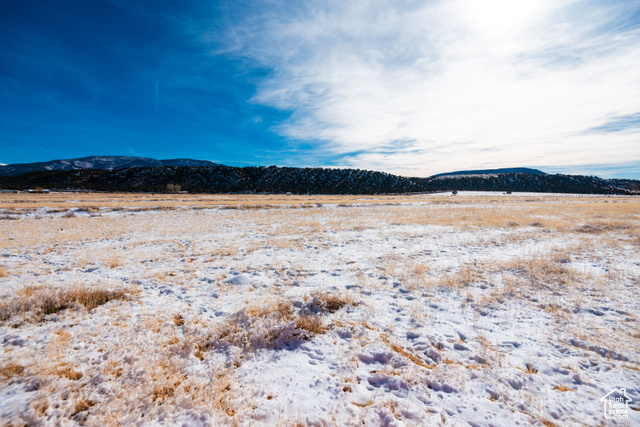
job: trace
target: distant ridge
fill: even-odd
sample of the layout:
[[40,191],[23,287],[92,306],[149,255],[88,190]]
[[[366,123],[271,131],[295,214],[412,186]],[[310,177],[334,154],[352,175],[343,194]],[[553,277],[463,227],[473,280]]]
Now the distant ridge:
[[219,164],[204,160],[197,160],[185,158],[180,158],[178,159],[160,160],[163,166],[222,166]]
[[40,162],[17,164],[0,165],[0,176],[8,176],[19,175],[31,172],[41,171],[64,170],[79,170],[83,169],[104,170],[117,170],[138,167],[192,166],[219,166],[219,164],[204,160],[180,159],[159,160],[145,157],[123,156],[90,156],[81,158],[55,160],[44,162]]
[[425,178],[411,178],[414,182],[433,191],[486,191],[519,192],[565,193],[582,194],[640,194],[640,181],[623,179],[604,179],[593,176],[555,174],[511,173],[490,173],[488,174],[448,175]]
[[407,178],[382,172],[350,169],[298,168],[269,166],[243,168],[224,166],[169,166],[165,167],[124,168],[117,170],[95,170],[91,169],[69,170],[53,170],[37,171],[15,176],[0,176],[0,187],[7,189],[24,190],[39,187],[47,189],[140,192],[162,192],[173,191],[174,187],[168,184],[180,184],[181,190],[193,193],[283,193],[302,194],[382,194],[420,192],[425,191],[423,187]]
[[546,175],[546,173],[542,171],[536,169],[528,168],[521,168],[503,168],[495,169],[475,170],[459,171],[444,173],[433,175],[433,177],[452,176],[475,175],[491,175],[495,174],[516,173],[525,173],[539,175]]
[[56,190],[81,190],[115,192],[173,192],[178,184],[183,192],[196,193],[357,194],[385,194],[460,191],[487,191],[598,194],[640,194],[640,180],[606,179],[590,176],[551,174],[509,173],[470,175],[458,175],[423,178],[407,178],[382,172],[348,169],[269,167],[189,166],[165,166],[161,167],[127,167],[115,170],[93,169],[63,170],[41,170],[20,175],[0,176],[0,188],[7,190],[22,190],[40,188]]

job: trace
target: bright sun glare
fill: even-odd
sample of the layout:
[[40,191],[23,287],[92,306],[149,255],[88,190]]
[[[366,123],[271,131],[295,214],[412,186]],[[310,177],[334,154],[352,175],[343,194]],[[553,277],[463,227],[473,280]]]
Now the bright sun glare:
[[467,24],[478,31],[485,33],[497,35],[504,35],[512,33],[525,28],[541,18],[550,3],[546,0],[461,0],[460,10]]

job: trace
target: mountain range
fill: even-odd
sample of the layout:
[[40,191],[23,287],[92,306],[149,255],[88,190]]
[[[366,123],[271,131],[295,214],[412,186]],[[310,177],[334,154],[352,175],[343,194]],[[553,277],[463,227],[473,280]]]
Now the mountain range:
[[271,167],[232,167],[201,160],[185,159],[158,160],[150,158],[119,156],[92,156],[84,158],[35,163],[0,166],[0,187],[5,189],[24,190],[38,187],[57,190],[80,190],[118,192],[159,192],[176,191],[176,184],[181,190],[193,193],[283,193],[306,194],[378,194],[459,191],[488,191],[599,194],[640,194],[640,180],[607,179],[591,176],[548,174],[535,169],[521,168],[458,171],[425,178],[399,176],[382,172],[354,169]]
[[117,170],[138,167],[190,166],[219,166],[219,164],[204,160],[180,159],[159,160],[151,158],[127,156],[90,156],[81,158],[58,160],[43,162],[16,164],[0,165],[0,176],[19,175],[31,172],[51,170],[73,170],[86,169]]
[[475,170],[459,171],[444,173],[433,175],[433,177],[452,176],[484,175],[490,175],[510,173],[525,173],[539,175],[545,175],[546,173],[537,169],[528,168],[524,168],[505,168],[495,169]]

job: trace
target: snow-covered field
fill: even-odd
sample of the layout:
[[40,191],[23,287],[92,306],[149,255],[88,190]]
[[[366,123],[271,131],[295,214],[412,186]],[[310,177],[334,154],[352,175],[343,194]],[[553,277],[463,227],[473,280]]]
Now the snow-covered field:
[[[252,203],[213,207],[184,205],[154,209],[129,209],[125,206],[87,209],[12,208],[0,213],[0,415],[2,425],[309,425],[469,425],[473,426],[558,425],[640,425],[640,200],[636,198],[560,197],[461,194],[389,200],[372,198],[346,203],[269,204],[257,196]],[[628,420],[604,419],[602,397],[615,388],[624,388],[629,399]]]

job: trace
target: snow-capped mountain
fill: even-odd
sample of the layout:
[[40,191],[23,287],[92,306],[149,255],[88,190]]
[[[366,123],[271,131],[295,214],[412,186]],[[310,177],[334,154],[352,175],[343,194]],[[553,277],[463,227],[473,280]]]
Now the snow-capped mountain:
[[209,161],[186,159],[179,159],[159,160],[151,158],[127,156],[91,156],[87,157],[71,159],[55,160],[45,162],[41,162],[18,164],[0,165],[0,176],[19,175],[29,172],[51,170],[67,170],[90,169],[115,170],[137,167],[189,166],[217,166],[218,164]]

